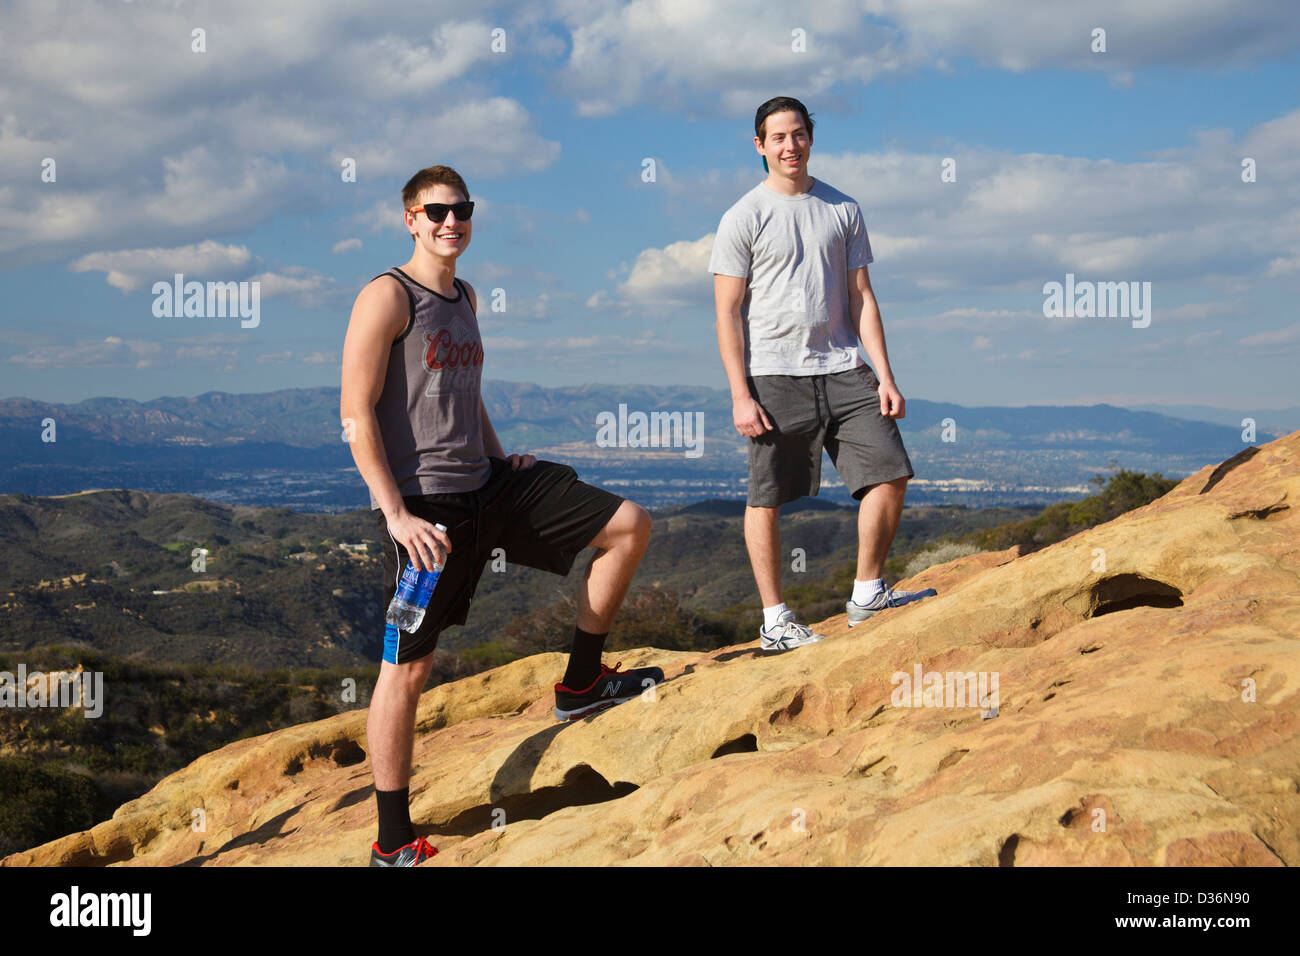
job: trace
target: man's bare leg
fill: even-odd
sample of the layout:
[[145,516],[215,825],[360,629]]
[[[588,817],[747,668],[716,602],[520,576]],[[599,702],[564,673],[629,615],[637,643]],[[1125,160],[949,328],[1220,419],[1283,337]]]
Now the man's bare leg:
[[[383,660],[368,711],[366,747],[369,753],[374,781],[380,826],[376,845],[381,854],[391,854],[416,839],[409,817],[409,784],[413,750],[415,719],[419,696],[428,678],[434,655],[432,650],[422,658],[400,665]],[[422,861],[423,850],[416,848],[414,858],[390,865],[413,865]],[[376,859],[372,853],[372,866]]]
[[[415,717],[419,698],[433,664],[433,652],[422,658],[402,665],[383,662],[370,705],[366,731],[377,790],[397,790],[408,786],[413,748]],[[588,566],[578,590],[578,627],[594,633],[607,632],[621,604],[649,540],[651,520],[647,510],[629,500],[624,502],[590,544],[599,549]]]
[[779,507],[764,507],[746,506],[744,522],[744,533],[752,568],[763,607],[772,607],[781,603]]
[[660,683],[664,677],[662,668],[649,667],[607,671],[602,660],[605,641],[648,543],[652,521],[645,508],[625,500],[590,543],[597,550],[584,572],[577,591],[578,613],[566,669],[561,681],[555,688],[555,717],[562,721],[576,719],[616,703],[631,699],[650,685]]
[[578,608],[577,625],[581,630],[596,634],[607,633],[626,595],[628,588],[648,544],[652,522],[648,512],[634,502],[625,500],[589,545],[599,549],[588,564],[578,588]]
[[865,581],[882,578],[885,562],[897,531],[901,517],[908,478],[904,477],[871,486],[860,502],[858,521],[859,546],[856,573],[856,580]]
[[771,507],[747,506],[745,514],[745,539],[764,614],[760,645],[762,652],[783,651],[820,640],[824,637],[805,625],[797,622],[792,609],[776,610],[783,603],[781,585],[781,566],[782,560],[779,527],[779,506]]
[[367,742],[377,791],[399,790],[408,786],[412,759],[415,719],[419,696],[427,681],[435,655],[432,651],[422,658],[403,664],[394,664],[383,660],[369,707],[367,721]]

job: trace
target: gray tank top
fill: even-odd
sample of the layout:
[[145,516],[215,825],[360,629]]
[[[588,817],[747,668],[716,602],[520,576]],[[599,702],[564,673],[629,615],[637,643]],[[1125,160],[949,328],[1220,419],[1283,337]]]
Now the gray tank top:
[[[483,346],[475,315],[463,284],[456,278],[457,298],[448,298],[413,279],[396,266],[383,274],[395,277],[406,290],[410,307],[409,323],[391,347],[383,390],[375,408],[387,461],[402,496],[471,491],[483,486],[491,472],[491,464],[485,450],[480,407]],[[371,509],[380,506],[371,492]]]

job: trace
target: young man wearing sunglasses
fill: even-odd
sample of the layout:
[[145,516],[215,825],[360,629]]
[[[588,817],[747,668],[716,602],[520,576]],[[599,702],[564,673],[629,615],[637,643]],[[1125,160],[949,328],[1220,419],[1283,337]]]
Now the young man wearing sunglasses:
[[[900,520],[907,481],[914,475],[895,420],[905,416],[904,400],[893,378],[879,312],[866,267],[873,259],[862,214],[855,200],[807,174],[814,126],[802,102],[781,96],[762,104],[756,113],[754,145],[769,175],[722,215],[708,268],[713,272],[719,348],[733,398],[733,420],[738,433],[749,438],[747,505],[744,526],[746,543],[764,611],[759,646],[766,651],[785,651],[824,638],[799,621],[781,598],[779,506],[819,491],[822,453],[824,447],[859,506],[859,545],[853,593],[845,605],[850,628],[884,609],[908,603],[936,593],[897,591],[885,585],[882,570]],[[880,376],[858,354],[859,339]]]
[[480,389],[484,355],[474,288],[456,276],[456,264],[471,240],[473,203],[463,179],[447,166],[432,166],[417,173],[403,188],[404,221],[415,243],[412,259],[370,281],[356,299],[344,344],[340,411],[385,542],[383,608],[388,608],[408,560],[419,570],[442,568],[422,622],[411,634],[386,626],[380,674],[368,709],[367,736],[378,805],[378,837],[371,849],[371,866],[417,866],[438,852],[422,837],[416,838],[409,816],[409,781],[417,701],[430,673],[436,641],[442,628],[465,623],[475,587],[494,549],[503,547],[507,561],[567,576],[582,549],[597,548],[578,585],[578,613],[567,670],[555,689],[555,718],[570,721],[637,696],[664,677],[661,668],[611,669],[600,661],[604,640],[646,547],[652,525],[647,511],[634,503],[578,480],[573,467],[525,454],[505,454],[482,401]]

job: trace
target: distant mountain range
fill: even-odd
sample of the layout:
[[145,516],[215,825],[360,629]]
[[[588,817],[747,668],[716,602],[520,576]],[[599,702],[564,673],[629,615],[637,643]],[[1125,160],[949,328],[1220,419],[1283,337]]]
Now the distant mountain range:
[[[367,491],[356,471],[339,420],[339,389],[323,387],[244,394],[210,392],[192,397],[164,397],[145,402],[103,397],[65,405],[18,398],[0,399],[0,492],[49,495],[105,487],[191,493],[224,502],[284,506],[305,511],[335,511],[368,506]],[[1217,410],[1217,422],[1110,406],[969,407],[909,398],[907,417],[899,423],[917,474],[909,489],[909,501],[992,505],[1041,504],[1085,494],[1089,478],[1114,466],[1180,477],[1241,450],[1240,413]],[[526,383],[485,381],[483,398],[507,452],[528,452],[573,463],[581,475],[653,507],[744,495],[745,446],[733,427],[729,394],[724,390],[692,386],[590,385],[550,388]],[[840,503],[851,500],[826,459],[821,496]],[[637,434],[638,414],[648,423],[657,412],[667,432],[656,446],[653,432]],[[1256,441],[1264,443],[1278,435],[1264,428],[1262,412]],[[681,431],[681,424],[701,422],[701,434]],[[49,421],[53,421],[55,441],[41,440]],[[624,444],[612,448],[606,439],[621,437]]]
[[1272,434],[1281,435],[1288,434],[1300,428],[1300,405],[1281,409],[1263,409],[1252,411],[1244,411],[1197,405],[1164,405],[1152,404],[1132,406],[1132,410],[1152,412],[1177,418],[1220,424],[1239,429],[1243,420],[1249,417],[1255,421],[1257,430],[1261,429]]

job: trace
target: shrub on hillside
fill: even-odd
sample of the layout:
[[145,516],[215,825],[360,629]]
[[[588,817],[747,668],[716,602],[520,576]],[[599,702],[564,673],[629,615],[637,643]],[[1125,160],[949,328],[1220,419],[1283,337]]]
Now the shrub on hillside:
[[972,534],[965,539],[981,550],[1003,550],[1019,544],[1025,551],[1031,551],[1065,539],[1079,532],[1114,519],[1127,512],[1146,505],[1162,496],[1179,483],[1156,473],[1152,475],[1121,469],[1108,478],[1098,475],[1089,480],[1102,488],[1099,493],[1077,502],[1060,502],[1049,506],[1034,518],[1002,525]]
[[902,578],[909,578],[933,566],[945,563],[954,559],[977,553],[981,550],[968,542],[944,541],[915,553],[907,563],[902,573]]
[[25,756],[2,756],[0,760],[0,856],[30,848],[71,833],[88,829],[111,812],[92,780],[86,776],[55,767],[40,767],[33,758]]

